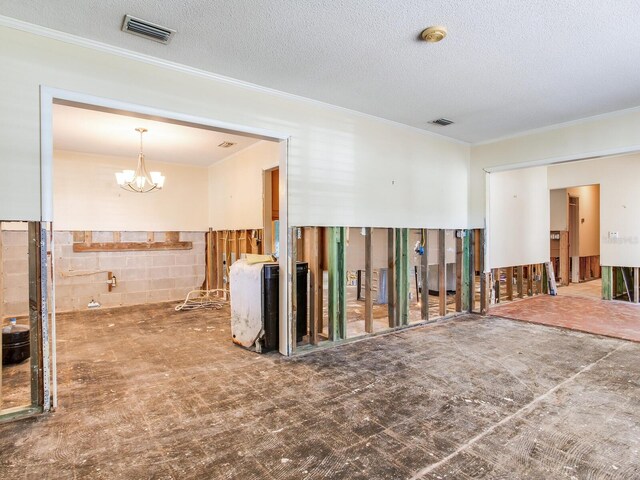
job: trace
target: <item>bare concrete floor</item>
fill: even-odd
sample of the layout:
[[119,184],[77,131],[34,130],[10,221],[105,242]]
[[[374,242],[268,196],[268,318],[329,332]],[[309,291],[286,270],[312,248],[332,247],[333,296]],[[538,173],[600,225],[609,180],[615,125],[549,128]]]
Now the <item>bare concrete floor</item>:
[[173,312],[171,304],[134,309],[59,315],[60,407],[55,414],[0,427],[0,478],[317,479],[395,479],[426,478],[631,479],[640,477],[640,344],[492,317],[466,316],[430,326],[414,328],[286,360],[276,354],[259,356],[236,347],[229,340],[228,312]]

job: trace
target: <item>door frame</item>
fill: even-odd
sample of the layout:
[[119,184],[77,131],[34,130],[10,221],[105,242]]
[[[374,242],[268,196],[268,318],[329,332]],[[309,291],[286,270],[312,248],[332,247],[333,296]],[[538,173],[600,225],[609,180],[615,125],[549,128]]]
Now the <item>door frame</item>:
[[[280,213],[280,271],[285,273],[280,276],[280,354],[290,355],[292,351],[290,330],[292,317],[291,290],[291,264],[287,239],[292,236],[288,223],[287,207],[288,187],[287,171],[289,134],[272,130],[241,125],[221,120],[187,114],[139,104],[101,97],[84,93],[40,85],[40,153],[41,159],[40,172],[41,222],[54,222],[53,197],[53,104],[61,104],[102,111],[136,116],[141,118],[162,119],[171,123],[239,134],[265,140],[279,142],[279,155],[278,166],[280,170],[279,191]],[[52,372],[51,389],[53,396],[51,404],[45,399],[39,407],[39,411],[47,411],[57,406],[57,391],[55,337],[55,308],[51,308],[51,334],[50,343]],[[55,276],[52,277],[48,286],[52,301],[55,297]],[[50,251],[53,251],[53,240],[50,245]],[[46,269],[43,281],[46,281]]]

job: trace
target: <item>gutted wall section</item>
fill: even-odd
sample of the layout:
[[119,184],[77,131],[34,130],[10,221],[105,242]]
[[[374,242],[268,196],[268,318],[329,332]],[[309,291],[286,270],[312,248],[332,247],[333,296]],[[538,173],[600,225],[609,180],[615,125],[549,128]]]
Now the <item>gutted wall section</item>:
[[[190,250],[85,252],[73,252],[73,231],[55,231],[55,243],[56,311],[86,310],[89,302],[95,300],[105,307],[125,306],[158,302],[183,300],[190,290],[200,288],[204,280],[205,270],[205,232],[180,232],[180,240],[193,242]],[[28,315],[28,255],[27,232],[23,230],[1,230],[0,234],[2,247],[2,317]],[[120,240],[124,242],[146,242],[149,232],[123,232]],[[98,242],[110,242],[113,238],[113,232],[92,232],[92,240]],[[116,286],[109,291],[107,281],[109,273],[116,277]],[[163,241],[164,232],[154,232],[155,241]]]

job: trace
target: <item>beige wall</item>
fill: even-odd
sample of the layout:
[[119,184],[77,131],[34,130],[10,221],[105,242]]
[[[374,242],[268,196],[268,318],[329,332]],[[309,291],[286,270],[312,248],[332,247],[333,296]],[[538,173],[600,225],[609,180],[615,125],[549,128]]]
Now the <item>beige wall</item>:
[[488,266],[494,268],[549,262],[550,252],[549,232],[550,222],[549,191],[547,185],[547,167],[536,167],[505,172],[491,173],[489,181],[489,217],[488,224],[490,240],[488,247]]
[[[558,188],[599,184],[600,214],[600,253],[602,265],[613,266],[640,267],[640,203],[637,196],[640,191],[640,154],[635,154],[587,161],[570,163],[549,167],[548,178],[550,188]],[[618,238],[609,238],[609,232],[618,232]],[[582,198],[579,204],[582,211]]]
[[567,189],[568,195],[579,198],[579,256],[583,257],[588,256],[596,256],[600,254],[600,190],[599,185],[590,185],[571,188]]
[[278,167],[279,153],[279,143],[268,141],[261,141],[213,165],[208,169],[209,189],[208,203],[209,209],[209,226],[215,230],[262,229],[264,224],[263,215],[263,170]]
[[568,202],[567,189],[563,188],[564,189],[558,189],[550,190],[550,231],[568,231]]
[[54,156],[54,226],[56,230],[131,231],[206,231],[208,227],[208,189],[207,168],[147,161],[149,170],[160,170],[167,177],[163,190],[144,194],[126,192],[116,184],[114,173],[126,168],[135,168],[136,158],[127,158],[62,151],[55,151]]
[[229,81],[223,78],[161,66],[151,58],[140,60],[1,27],[0,32],[0,123],[4,126],[0,131],[0,218],[34,220],[40,218],[40,86],[47,86],[255,128],[272,130],[289,135],[288,205],[292,225],[338,225],[464,227],[467,221],[469,146],[433,134],[350,111]]

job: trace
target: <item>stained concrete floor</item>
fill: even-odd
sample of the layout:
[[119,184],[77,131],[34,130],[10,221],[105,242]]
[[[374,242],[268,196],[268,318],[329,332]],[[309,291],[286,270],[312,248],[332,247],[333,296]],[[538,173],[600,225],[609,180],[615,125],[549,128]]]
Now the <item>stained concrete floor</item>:
[[58,316],[59,343],[60,407],[53,415],[0,426],[0,478],[316,479],[395,479],[428,478],[628,479],[640,477],[640,344],[492,317],[465,316],[424,327],[413,328],[290,359],[271,354],[260,356],[231,345],[227,312],[174,312],[170,304],[134,309],[85,312]]

